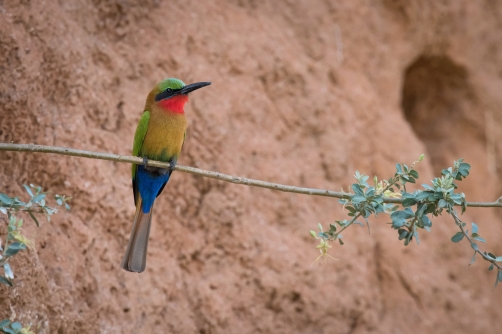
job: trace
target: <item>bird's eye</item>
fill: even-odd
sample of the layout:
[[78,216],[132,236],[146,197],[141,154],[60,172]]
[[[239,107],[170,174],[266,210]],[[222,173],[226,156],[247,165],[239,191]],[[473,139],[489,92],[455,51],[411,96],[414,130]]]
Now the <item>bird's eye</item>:
[[167,88],[166,91],[166,92],[171,93],[172,91],[172,89],[171,88]]

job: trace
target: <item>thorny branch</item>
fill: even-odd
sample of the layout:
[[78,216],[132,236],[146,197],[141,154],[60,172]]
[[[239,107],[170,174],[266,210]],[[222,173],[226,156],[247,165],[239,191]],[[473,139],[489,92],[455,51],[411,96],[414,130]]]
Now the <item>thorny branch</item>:
[[[349,199],[351,194],[343,192],[311,188],[299,187],[234,176],[217,172],[204,170],[188,166],[176,165],[173,169],[182,172],[215,179],[227,182],[282,191],[287,192],[310,195]],[[144,164],[143,158],[137,157],[120,155],[108,153],[96,152],[62,147],[26,144],[0,143],[0,151],[18,151],[44,153],[50,153],[73,156],[137,164]],[[502,207],[502,202],[499,198],[496,202],[467,202],[467,207]],[[150,166],[164,168],[171,168],[170,164],[164,162],[149,160],[146,165]],[[398,198],[384,198],[384,203],[402,204],[404,199]]]
[[502,266],[497,263],[495,259],[491,257],[480,251],[478,247],[476,246],[472,246],[473,244],[476,245],[476,244],[469,235],[465,229],[462,221],[458,218],[457,213],[453,210],[451,210],[450,214],[452,215],[456,223],[467,240],[468,240],[475,251],[475,253],[480,254],[483,258],[485,260],[493,264],[500,271],[502,271]]

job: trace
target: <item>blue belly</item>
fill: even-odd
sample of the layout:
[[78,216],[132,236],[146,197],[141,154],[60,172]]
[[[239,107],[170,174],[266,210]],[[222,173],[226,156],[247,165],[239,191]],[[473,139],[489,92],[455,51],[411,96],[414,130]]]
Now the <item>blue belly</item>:
[[150,211],[155,199],[164,185],[168,182],[170,176],[170,172],[165,169],[152,169],[150,166],[148,170],[143,166],[139,164],[137,171],[137,176],[136,174],[138,188],[142,201],[142,211],[145,213],[151,212]]

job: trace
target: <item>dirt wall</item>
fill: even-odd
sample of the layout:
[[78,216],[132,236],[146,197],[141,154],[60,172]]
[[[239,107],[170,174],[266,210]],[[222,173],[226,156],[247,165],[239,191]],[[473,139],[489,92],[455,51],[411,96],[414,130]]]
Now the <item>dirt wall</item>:
[[[166,77],[177,77],[186,82],[213,81],[211,86],[193,94],[186,110],[189,126],[187,137],[179,163],[236,175],[295,185],[338,190],[351,184],[355,170],[383,177],[392,175],[395,162],[411,162],[424,152],[428,158],[418,168],[425,183],[460,156],[472,164],[472,175],[461,186],[469,200],[493,200],[500,196],[502,120],[502,1],[255,1],[251,0],[207,1],[28,1],[2,0],[0,6],[0,141],[62,146],[130,155],[134,132],[147,94],[156,82]],[[418,333],[500,333],[501,289],[492,291],[493,276],[480,261],[469,267],[470,246],[449,242],[457,227],[448,219],[435,219],[431,235],[422,234],[422,244],[404,247],[383,219],[373,220],[371,230],[353,228],[345,234],[346,245],[332,248],[332,255],[341,260],[321,266],[311,265],[318,253],[307,230],[345,216],[336,200],[239,186],[176,172],[156,204],[146,271],[141,274],[127,273],[118,267],[128,239],[134,213],[129,164],[43,154],[0,152],[0,192],[23,194],[21,183],[33,183],[73,197],[71,212],[59,214],[39,228],[27,226],[26,232],[35,242],[35,249],[22,254],[12,263],[16,276],[14,288],[0,287],[0,316],[32,324],[38,333]],[[502,210],[469,208],[465,221],[476,220],[492,251],[501,255]]]

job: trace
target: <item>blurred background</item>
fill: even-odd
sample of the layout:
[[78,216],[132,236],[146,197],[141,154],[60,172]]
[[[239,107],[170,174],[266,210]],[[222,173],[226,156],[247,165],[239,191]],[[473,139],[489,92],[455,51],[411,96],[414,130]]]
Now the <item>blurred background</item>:
[[[393,175],[396,161],[410,164],[424,152],[427,158],[417,166],[424,184],[461,157],[472,165],[471,176],[459,185],[469,201],[492,201],[502,195],[502,110],[502,1],[416,1],[394,0],[364,1],[256,1],[252,0],[196,1],[69,0],[65,1],[0,0],[0,142],[33,143],[129,155],[136,126],[149,91],[164,77],[178,77],[186,83],[211,80],[213,85],[192,95],[186,109],[189,126],[180,164],[279,183],[336,190],[347,189],[356,170],[385,179]],[[421,233],[421,244],[404,247],[387,224],[390,218],[371,219],[371,236],[365,228],[352,227],[344,234],[345,246],[334,245],[330,254],[341,260],[317,266],[312,264],[319,253],[308,231],[346,217],[337,200],[245,187],[175,172],[155,207],[146,272],[139,274],[125,272],[119,266],[132,226],[134,207],[128,164],[46,154],[0,152],[0,191],[12,195],[23,195],[22,183],[33,183],[72,197],[72,211],[55,216],[37,228],[26,222],[25,233],[35,241],[35,249],[22,253],[11,264],[16,273],[16,287],[0,286],[0,315],[32,325],[37,333],[380,333],[501,333],[502,287],[492,291],[494,276],[480,260],[468,268],[472,252],[468,244],[449,241],[458,230],[449,217],[434,219],[431,234]],[[486,250],[502,254],[502,209],[468,209],[463,220],[477,222],[488,243]]]

